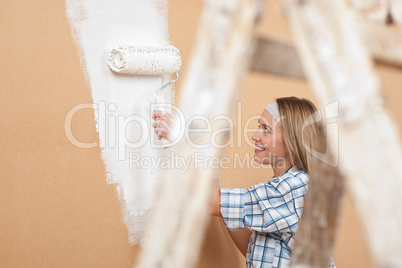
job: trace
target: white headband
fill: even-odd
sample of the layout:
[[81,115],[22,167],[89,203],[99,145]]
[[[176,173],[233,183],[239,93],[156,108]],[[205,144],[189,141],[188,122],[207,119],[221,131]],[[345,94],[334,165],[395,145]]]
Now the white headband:
[[265,108],[278,123],[281,124],[280,120],[280,116],[278,108],[276,101],[274,101],[272,102],[265,107]]

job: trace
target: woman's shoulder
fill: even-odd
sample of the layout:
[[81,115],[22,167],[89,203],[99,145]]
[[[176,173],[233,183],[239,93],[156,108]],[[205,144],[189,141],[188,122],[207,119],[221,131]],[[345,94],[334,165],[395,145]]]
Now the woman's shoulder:
[[293,166],[286,171],[286,172],[279,176],[275,178],[273,178],[266,183],[268,183],[274,187],[279,191],[283,193],[289,192],[307,185],[309,182],[309,178],[308,174],[305,170],[301,169],[300,170],[297,166]]
[[297,178],[307,182],[307,184],[309,180],[309,176],[308,174],[305,170],[300,167],[302,166],[295,166],[297,165],[293,166],[286,172],[281,175],[283,177],[281,181],[286,180],[294,178]]
[[255,185],[251,188],[257,189],[266,188],[270,188],[278,193],[285,194],[294,190],[304,188],[309,182],[309,177],[306,171],[299,169],[295,166],[294,166],[279,176],[271,178],[269,181]]
[[309,177],[308,173],[304,170],[296,166],[292,166],[289,170],[280,176],[281,177],[278,181],[278,185],[282,185],[284,186],[289,185],[291,188],[300,186],[301,185],[307,185],[309,182]]

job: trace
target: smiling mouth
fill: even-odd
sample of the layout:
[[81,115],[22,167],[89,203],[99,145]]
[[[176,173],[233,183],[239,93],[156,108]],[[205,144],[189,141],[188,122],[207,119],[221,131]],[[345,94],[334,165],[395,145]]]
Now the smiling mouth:
[[255,150],[260,151],[265,151],[265,149],[260,147],[257,147],[256,145]]

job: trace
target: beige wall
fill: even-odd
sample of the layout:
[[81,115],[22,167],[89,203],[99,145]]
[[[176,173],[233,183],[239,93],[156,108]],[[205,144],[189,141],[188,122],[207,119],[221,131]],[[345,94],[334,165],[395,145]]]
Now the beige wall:
[[[92,102],[90,88],[85,82],[78,55],[65,14],[65,2],[48,0],[36,1],[20,0],[3,2],[1,10],[0,43],[2,64],[0,70],[2,84],[0,103],[1,140],[0,219],[0,267],[130,267],[135,260],[139,249],[128,244],[127,231],[121,219],[121,212],[114,186],[106,184],[104,166],[100,158],[100,149],[79,149],[70,144],[64,135],[64,119],[70,108],[80,103]],[[238,98],[242,104],[242,123],[251,115],[260,114],[264,106],[275,97],[294,95],[314,99],[306,82],[273,76],[251,73],[245,82],[243,92]],[[361,225],[352,204],[348,199],[344,212],[334,255],[338,267],[371,267],[370,257],[362,237]],[[201,0],[171,0],[169,6],[169,30],[172,43],[180,49],[183,61],[182,78],[186,75],[187,67],[201,6]],[[237,253],[220,220],[211,218],[211,224],[207,231],[199,263],[200,267],[244,267],[244,259]],[[402,108],[396,101],[401,95],[398,85],[402,83],[402,70],[384,66],[377,66],[384,83],[391,109],[400,129],[402,125]],[[270,178],[273,172],[266,169],[231,169],[221,171],[223,187],[245,187]],[[260,28],[260,33],[269,34],[286,39],[291,39],[285,21],[275,1],[270,1]],[[84,142],[97,140],[93,111],[88,109],[77,114],[73,120],[73,130],[76,137]],[[225,149],[225,155],[232,158],[235,152],[243,154],[253,150],[243,142],[243,146]],[[179,90],[183,79],[176,85]]]

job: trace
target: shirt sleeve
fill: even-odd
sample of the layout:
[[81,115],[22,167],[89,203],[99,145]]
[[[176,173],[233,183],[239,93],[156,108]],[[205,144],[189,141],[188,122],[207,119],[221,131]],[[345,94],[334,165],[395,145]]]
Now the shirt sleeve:
[[261,232],[296,232],[297,230],[304,202],[304,198],[306,190],[306,181],[301,178],[295,177],[283,180],[275,186],[269,182],[256,185],[247,189],[240,188],[232,189],[221,189],[221,212],[227,228],[232,230],[241,229],[247,226],[252,229]]

